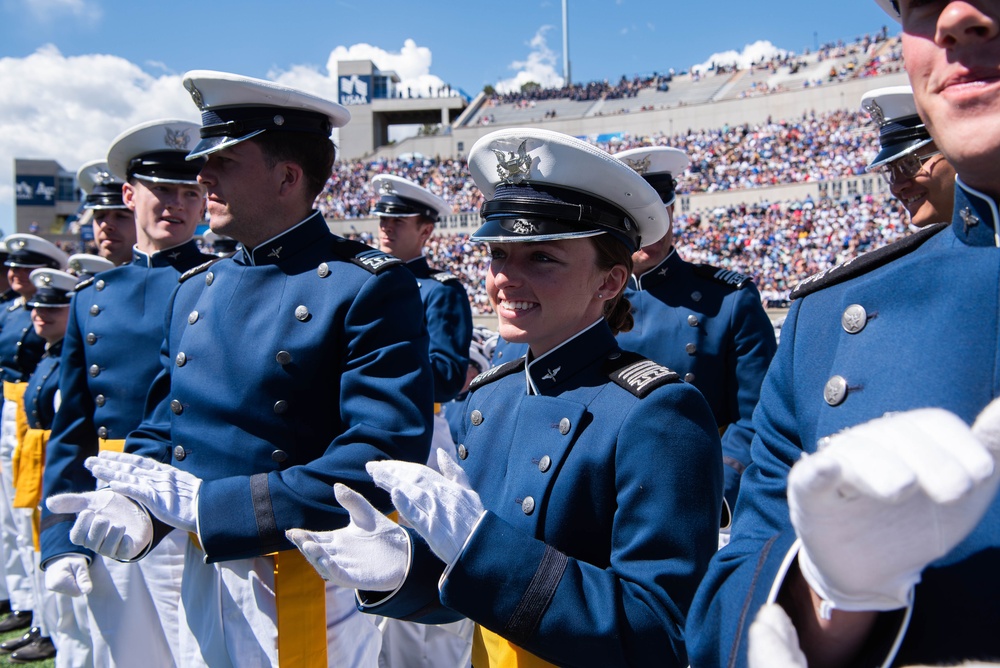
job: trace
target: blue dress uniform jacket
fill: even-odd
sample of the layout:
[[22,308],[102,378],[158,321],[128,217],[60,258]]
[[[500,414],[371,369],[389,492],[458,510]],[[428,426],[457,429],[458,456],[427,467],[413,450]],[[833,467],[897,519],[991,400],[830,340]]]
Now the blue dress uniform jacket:
[[618,335],[620,345],[670,368],[701,391],[712,409],[718,425],[726,428],[722,437],[723,459],[725,466],[725,496],[731,507],[735,505],[742,473],[750,462],[750,447],[753,436],[752,415],[758,401],[762,381],[777,347],[773,327],[761,303],[760,295],[749,277],[735,272],[683,261],[675,248],[658,266],[631,280],[625,294],[632,304],[633,330]]
[[604,320],[529,365],[529,372],[540,394],[527,394],[524,359],[491,369],[474,380],[456,454],[487,511],[441,585],[439,603],[437,584],[444,564],[424,558],[425,543],[415,539],[415,555],[407,581],[395,595],[364,610],[397,617],[419,617],[444,605],[549,662],[575,666],[687,666],[682,630],[688,606],[717,543],[722,481],[720,445],[714,420],[700,393],[665,368],[620,350]]
[[19,297],[5,304],[0,312],[0,381],[13,382],[23,382],[31,375],[45,351],[45,341],[35,333],[31,321],[31,309],[26,307],[24,297]]
[[204,480],[199,493],[198,536],[210,562],[250,557],[293,548],[283,533],[294,526],[326,531],[347,525],[348,515],[334,499],[331,486],[340,481],[357,490],[384,510],[391,507],[387,494],[378,491],[364,467],[367,461],[389,458],[426,462],[431,435],[432,395],[423,312],[416,283],[397,258],[331,234],[321,214],[315,213],[297,226],[250,251],[243,250],[183,278],[169,305],[167,333],[161,352],[162,371],[151,388],[146,419],[127,439],[126,450],[167,462]]
[[28,382],[24,395],[24,405],[29,429],[51,430],[56,411],[55,402],[56,394],[59,389],[59,371],[62,340],[48,348]]
[[[694,603],[687,631],[693,666],[746,665],[747,628],[767,596],[795,539],[785,494],[788,470],[804,453],[815,452],[818,439],[890,412],[936,406],[950,410],[969,423],[1000,391],[1000,250],[997,245],[997,208],[990,199],[964,190],[958,183],[953,224],[928,229],[832,270],[801,292],[815,291],[794,302],[784,326],[781,346],[765,379],[754,423],[753,462],[744,476],[730,543],[717,554]],[[996,499],[979,526],[948,555],[926,568],[916,591],[912,617],[896,660],[898,665],[922,664],[951,665],[962,658],[1000,659],[1000,638],[988,630],[1000,628],[1000,499]],[[882,616],[888,628],[880,639],[890,643],[900,626],[895,613]]]
[[[78,284],[71,304],[60,373],[61,403],[47,448],[43,495],[95,490],[96,481],[83,464],[85,457],[98,455],[99,439],[122,440],[141,423],[149,387],[161,369],[159,353],[163,338],[165,309],[182,273],[210,259],[200,251],[192,240],[180,246],[150,255],[134,250],[132,263],[103,272]],[[68,533],[76,516],[54,515],[43,506],[41,546],[43,562],[59,554],[74,552],[90,555],[90,551],[70,542]]]
[[406,267],[415,275],[424,307],[429,340],[429,357],[434,379],[434,401],[440,404],[454,399],[464,386],[468,367],[468,353],[472,338],[472,314],[467,294],[459,279],[454,275],[432,269],[424,256],[405,263]]

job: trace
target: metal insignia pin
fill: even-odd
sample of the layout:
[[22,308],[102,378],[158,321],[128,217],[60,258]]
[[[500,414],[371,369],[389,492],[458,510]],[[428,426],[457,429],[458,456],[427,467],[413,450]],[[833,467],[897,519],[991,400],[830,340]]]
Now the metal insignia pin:
[[869,100],[866,109],[870,115],[874,123],[880,127],[884,126],[886,122],[884,113],[882,109],[875,100]]
[[194,102],[199,109],[202,110],[206,109],[202,94],[192,81],[184,81],[185,87],[189,92]]
[[960,216],[963,222],[964,227],[964,231],[967,236],[971,227],[979,226],[980,220],[972,211],[969,207],[964,207],[960,213]]
[[174,129],[166,127],[164,141],[166,147],[177,150],[186,150],[190,142],[190,138],[187,129]]
[[268,253],[268,257],[280,258],[280,254],[283,248],[279,246],[274,248]]
[[554,369],[547,369],[547,373],[541,378],[544,380],[551,380],[555,382],[557,374],[561,371],[561,366]]
[[650,167],[651,156],[646,156],[645,158],[637,159],[621,158],[628,166],[641,175],[647,173]]
[[521,142],[516,152],[512,151],[508,152],[492,149],[498,160],[497,173],[503,183],[508,184],[520,184],[530,175],[531,158],[526,151],[526,139]]

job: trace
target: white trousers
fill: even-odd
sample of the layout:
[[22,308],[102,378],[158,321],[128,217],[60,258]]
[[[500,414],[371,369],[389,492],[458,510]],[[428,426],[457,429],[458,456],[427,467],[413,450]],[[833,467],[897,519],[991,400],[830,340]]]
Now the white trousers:
[[[180,663],[185,668],[198,666],[252,668],[278,666],[277,644],[278,640],[273,557],[259,557],[206,564],[203,551],[190,540],[187,548],[182,589]],[[373,668],[377,665],[381,636],[371,617],[358,612],[353,591],[336,587],[328,583],[326,592],[327,641],[328,665],[332,667]]]
[[142,560],[134,563],[122,563],[96,555],[90,567],[93,590],[87,597],[89,614],[88,618],[94,655],[94,665],[101,668],[141,666],[145,668],[171,668],[183,664],[174,656],[179,649],[179,606],[186,534],[174,530]]
[[18,537],[25,535],[25,530],[30,537],[30,521],[24,526],[24,513],[15,513],[12,505],[14,496],[12,461],[14,450],[16,446],[16,429],[15,422],[17,405],[11,401],[4,401],[0,421],[0,507],[0,550],[2,554],[7,592],[13,611],[29,611],[35,608],[32,588],[31,573],[34,560],[32,554],[27,554],[22,548]]
[[56,668],[92,668],[94,664],[88,618],[87,599],[83,596],[74,597],[50,592],[56,604],[57,622],[51,633],[51,638],[57,650],[55,661]]

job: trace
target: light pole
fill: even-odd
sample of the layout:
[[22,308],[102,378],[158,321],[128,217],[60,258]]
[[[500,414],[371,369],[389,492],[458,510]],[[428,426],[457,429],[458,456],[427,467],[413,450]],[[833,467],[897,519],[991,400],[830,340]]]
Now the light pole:
[[562,0],[562,22],[563,44],[563,66],[564,86],[569,86],[571,83],[571,73],[569,57],[568,22],[568,0]]

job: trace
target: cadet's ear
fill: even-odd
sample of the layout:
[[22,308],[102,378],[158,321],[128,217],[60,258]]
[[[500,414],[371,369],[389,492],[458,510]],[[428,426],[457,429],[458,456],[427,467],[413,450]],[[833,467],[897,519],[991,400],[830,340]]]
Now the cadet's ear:
[[279,193],[283,196],[289,196],[297,189],[304,187],[305,183],[305,177],[303,168],[297,163],[290,161],[284,161],[276,165],[276,169],[280,170],[280,176]]

